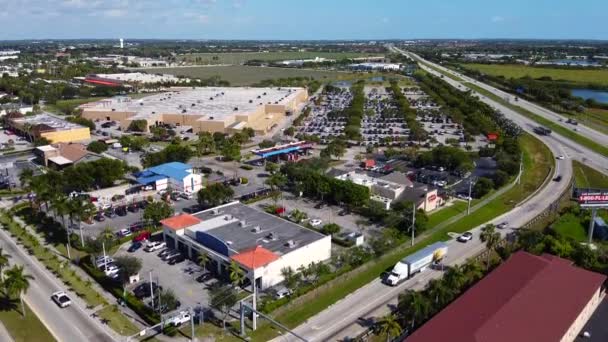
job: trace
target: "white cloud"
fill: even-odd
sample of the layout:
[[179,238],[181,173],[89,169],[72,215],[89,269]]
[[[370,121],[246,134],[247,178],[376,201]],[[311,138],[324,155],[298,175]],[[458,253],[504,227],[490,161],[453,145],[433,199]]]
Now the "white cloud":
[[493,16],[491,19],[492,22],[495,23],[499,23],[504,21],[505,20],[504,17],[500,16]]

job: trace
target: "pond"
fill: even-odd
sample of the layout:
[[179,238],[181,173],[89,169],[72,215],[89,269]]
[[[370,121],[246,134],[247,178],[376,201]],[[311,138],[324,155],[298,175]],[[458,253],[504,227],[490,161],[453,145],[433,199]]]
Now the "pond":
[[592,99],[600,103],[604,103],[608,104],[608,91],[597,90],[589,89],[572,89],[571,93],[573,97],[574,96],[582,98],[586,100],[587,99]]

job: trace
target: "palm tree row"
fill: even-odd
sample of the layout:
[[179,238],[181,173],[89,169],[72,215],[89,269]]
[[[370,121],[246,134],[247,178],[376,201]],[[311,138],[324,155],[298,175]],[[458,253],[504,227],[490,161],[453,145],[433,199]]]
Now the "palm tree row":
[[58,182],[54,182],[53,179],[59,179],[59,177],[54,177],[52,170],[43,177],[34,177],[33,173],[30,169],[26,169],[20,175],[21,186],[33,194],[30,199],[40,211],[43,205],[47,213],[52,213],[56,220],[58,215],[61,222],[66,230],[67,241],[69,245],[69,238],[68,225],[66,225],[66,215],[71,225],[75,220],[77,223],[80,230],[80,222],[88,219],[95,214],[96,208],[90,201],[77,197],[69,197],[65,195],[61,186]]
[[481,278],[484,274],[483,268],[478,262],[474,261],[461,266],[457,265],[448,269],[442,278],[438,279],[431,279],[423,291],[408,290],[399,296],[398,306],[395,316],[401,327],[411,332],[421,325],[441,310]]
[[21,304],[22,314],[25,318],[26,312],[23,297],[29,288],[31,280],[35,279],[32,276],[24,273],[24,267],[19,265],[14,265],[12,268],[6,269],[9,265],[9,261],[10,255],[4,253],[1,247],[0,249],[0,283],[4,296],[6,302],[8,302],[15,297],[19,297]]

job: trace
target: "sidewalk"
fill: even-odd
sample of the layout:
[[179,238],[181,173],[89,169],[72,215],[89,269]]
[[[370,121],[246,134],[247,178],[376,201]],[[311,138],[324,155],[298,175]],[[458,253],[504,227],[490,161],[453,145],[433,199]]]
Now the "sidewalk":
[[1,321],[0,324],[0,340],[6,342],[14,342],[13,338],[12,337],[8,332],[2,323]]

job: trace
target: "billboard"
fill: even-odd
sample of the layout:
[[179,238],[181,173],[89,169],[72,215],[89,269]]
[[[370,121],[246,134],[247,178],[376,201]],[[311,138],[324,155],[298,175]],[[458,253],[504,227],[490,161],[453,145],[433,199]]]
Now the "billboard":
[[575,188],[573,196],[575,200],[577,200],[582,207],[608,207],[608,189],[593,189],[579,188]]

